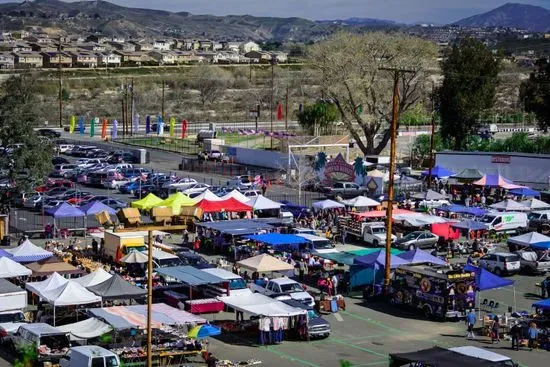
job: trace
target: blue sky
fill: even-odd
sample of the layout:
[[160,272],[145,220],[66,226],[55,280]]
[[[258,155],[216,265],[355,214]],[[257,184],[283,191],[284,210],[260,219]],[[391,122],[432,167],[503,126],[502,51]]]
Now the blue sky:
[[[154,0],[110,0],[111,2],[126,6],[161,9],[173,11],[186,11],[196,14],[213,14],[217,15],[236,14],[248,14],[260,16],[274,16],[287,17],[296,16],[311,19],[340,19],[352,17],[358,17],[386,19],[409,23],[423,21],[442,23],[448,23],[469,16],[487,11],[509,2],[523,3],[542,6],[550,9],[550,0],[426,0],[275,0]],[[0,0],[0,2],[13,2],[18,0]]]

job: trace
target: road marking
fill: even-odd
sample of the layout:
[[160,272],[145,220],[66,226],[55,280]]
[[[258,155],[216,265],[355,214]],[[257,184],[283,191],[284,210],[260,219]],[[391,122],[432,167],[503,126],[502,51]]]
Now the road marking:
[[388,330],[393,332],[397,334],[397,333],[401,334],[405,332],[405,331],[393,328],[389,326],[385,325],[378,321],[370,319],[372,318],[367,318],[351,313],[347,311],[342,311],[343,314],[348,315],[354,318],[359,319],[377,326]]
[[342,322],[344,321],[341,315],[339,314],[341,313],[334,313],[333,315],[336,320]]
[[282,358],[298,362],[305,365],[312,367],[321,367],[321,366],[312,362],[301,359],[285,353],[279,350],[274,346],[264,346],[266,347],[261,347],[261,349],[268,351]]
[[384,359],[384,360],[373,362],[362,364],[353,364],[354,367],[371,366],[383,364],[388,364],[388,359]]
[[382,357],[387,357],[387,354],[385,354],[379,353],[370,349],[352,344],[349,343],[341,340],[335,339],[329,339],[326,341],[339,344],[347,346],[351,348],[356,349],[375,355]]

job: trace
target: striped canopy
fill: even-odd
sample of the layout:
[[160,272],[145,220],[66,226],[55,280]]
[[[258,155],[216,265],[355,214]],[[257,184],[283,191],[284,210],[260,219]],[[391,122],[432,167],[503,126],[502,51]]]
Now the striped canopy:
[[500,175],[485,175],[480,179],[472,183],[475,185],[491,187],[498,187],[506,189],[512,189],[521,188],[521,186],[513,184],[512,181],[505,178]]

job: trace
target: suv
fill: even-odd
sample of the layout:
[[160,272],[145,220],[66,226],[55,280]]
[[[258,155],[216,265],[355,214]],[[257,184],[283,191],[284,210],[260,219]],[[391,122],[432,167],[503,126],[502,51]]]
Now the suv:
[[546,251],[542,251],[538,252],[529,249],[519,250],[520,251],[515,252],[520,258],[520,265],[522,271],[528,274],[544,274],[550,270],[550,259]]
[[480,267],[484,268],[497,275],[507,274],[509,275],[514,274],[519,272],[521,268],[520,260],[520,256],[516,254],[500,252],[495,252],[497,253],[488,254],[480,258],[479,263]]

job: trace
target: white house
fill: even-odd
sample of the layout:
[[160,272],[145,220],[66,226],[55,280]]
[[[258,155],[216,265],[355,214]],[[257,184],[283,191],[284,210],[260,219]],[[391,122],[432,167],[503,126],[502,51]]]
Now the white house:
[[167,65],[176,64],[178,60],[178,56],[174,53],[169,51],[164,51],[156,50],[149,53],[149,55],[154,59],[159,62],[160,65]]
[[257,43],[251,41],[241,44],[240,49],[243,54],[246,53],[253,51],[259,51],[261,50],[260,46]]
[[99,53],[98,56],[98,63],[99,65],[108,66],[121,66],[122,60],[121,55],[115,53],[109,52],[111,53]]
[[153,49],[163,51],[169,51],[170,49],[171,44],[165,40],[155,40],[153,44]]

